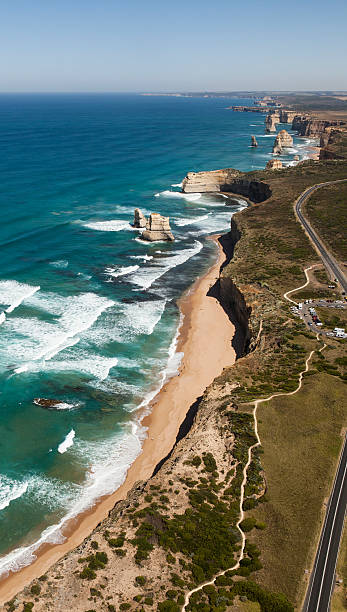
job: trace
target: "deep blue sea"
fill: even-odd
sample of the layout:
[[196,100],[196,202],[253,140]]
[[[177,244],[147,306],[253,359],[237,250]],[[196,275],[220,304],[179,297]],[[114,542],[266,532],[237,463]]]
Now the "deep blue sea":
[[[232,104],[247,104],[249,100],[159,97],[132,95],[61,95],[0,95],[0,170],[1,174],[0,285],[0,574],[31,562],[40,541],[61,542],[61,528],[66,519],[91,506],[99,496],[114,491],[124,479],[127,468],[140,451],[145,432],[138,420],[138,407],[145,406],[165,380],[176,372],[180,356],[175,351],[179,312],[175,301],[212,264],[216,248],[204,237],[228,229],[232,213],[246,205],[241,199],[227,207],[225,198],[199,194],[181,195],[179,185],[187,172],[233,166],[241,170],[263,168],[270,157],[274,136],[264,135],[264,116],[230,112],[226,107]],[[145,244],[131,225],[134,208],[169,215],[176,242]],[[295,138],[294,147],[284,159],[288,164],[297,151],[303,158],[308,142]],[[49,409],[34,402],[39,398],[54,400]],[[250,136],[255,133],[260,147],[250,148]]]

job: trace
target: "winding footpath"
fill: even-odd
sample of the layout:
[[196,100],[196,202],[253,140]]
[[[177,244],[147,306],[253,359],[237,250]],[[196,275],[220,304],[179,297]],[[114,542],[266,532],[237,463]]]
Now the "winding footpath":
[[[347,494],[346,471],[347,447],[347,435],[345,441],[328,507],[322,534],[303,610],[305,612],[325,612],[329,609],[339,545],[343,527]],[[254,430],[257,442],[248,448],[248,459],[243,470],[243,478],[241,486],[239,510],[240,514],[236,526],[241,536],[241,547],[238,559],[234,565],[216,574],[214,578],[201,584],[186,594],[182,612],[186,610],[192,595],[207,586],[213,585],[218,577],[225,575],[228,571],[238,569],[244,556],[246,537],[240,526],[244,518],[243,502],[248,470],[251,463],[253,450],[261,444],[258,429],[257,409],[260,404],[268,402],[277,397],[291,396],[296,394],[302,387],[303,376],[309,369],[309,364],[315,351],[313,349],[305,361],[305,369],[300,372],[297,387],[294,391],[286,393],[275,393],[266,398],[256,400],[250,403],[253,407]],[[347,292],[347,278],[334,258],[327,250],[316,233],[303,215],[301,207],[310,195],[319,188],[347,181],[346,179],[314,185],[301,194],[295,203],[294,208],[297,216],[313,243],[324,264],[331,272],[340,284],[344,292]],[[308,272],[316,266],[312,265],[303,270],[307,281],[302,285],[283,294],[284,298],[291,303],[298,304],[288,296],[306,287],[310,282]],[[320,352],[325,349],[326,344],[322,345]],[[262,321],[259,329],[261,334]]]

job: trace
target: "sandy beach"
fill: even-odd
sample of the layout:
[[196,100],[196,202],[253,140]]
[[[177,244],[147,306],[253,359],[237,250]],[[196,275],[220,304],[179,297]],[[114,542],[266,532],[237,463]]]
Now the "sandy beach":
[[62,544],[44,545],[36,552],[37,558],[31,565],[0,580],[0,605],[9,600],[34,579],[45,573],[49,567],[68,552],[80,544],[107,515],[117,501],[125,498],[128,492],[138,480],[148,480],[159,461],[167,455],[175,442],[178,430],[189,408],[203,393],[205,389],[224,368],[234,364],[235,354],[232,344],[234,327],[215,297],[208,296],[209,289],[213,286],[218,277],[220,267],[226,258],[218,241],[218,236],[211,237],[218,245],[219,250],[217,261],[202,278],[200,278],[180,301],[179,306],[184,317],[179,336],[177,350],[184,353],[179,374],[168,381],[153,401],[151,414],[143,419],[143,423],[148,429],[141,453],[130,467],[124,482],[113,494],[102,499],[92,508],[69,523],[64,531],[66,539]]

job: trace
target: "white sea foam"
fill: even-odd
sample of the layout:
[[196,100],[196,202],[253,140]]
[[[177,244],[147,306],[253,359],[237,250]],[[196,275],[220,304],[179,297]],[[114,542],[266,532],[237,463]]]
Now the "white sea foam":
[[74,443],[75,434],[75,430],[71,428],[71,430],[66,436],[63,441],[59,445],[57,451],[61,454],[65,453]]
[[177,184],[173,184],[170,186],[175,187],[182,188],[183,184],[183,182],[181,182]]
[[204,220],[208,219],[208,218],[211,213],[198,217],[192,218],[183,218],[179,219],[179,218],[174,219],[174,221],[175,225],[180,226],[184,226],[198,223]]
[[154,259],[150,266],[143,267],[132,275],[129,279],[130,282],[137,285],[146,290],[151,287],[153,283],[171,269],[184,263],[199,252],[203,246],[201,242],[195,240],[194,247],[179,251],[170,256],[158,259],[159,260]]
[[[39,362],[43,363],[50,360],[63,350],[78,343],[80,339],[80,334],[87,331],[104,311],[112,306],[115,302],[92,293],[85,293],[78,296],[69,296],[65,298],[58,296],[57,304],[52,307],[62,313],[55,322],[48,322],[31,317],[23,318],[12,318],[7,320],[6,325],[7,336],[2,336],[3,344],[0,348],[0,354],[3,360],[7,363],[22,361],[15,370],[17,374],[27,371],[41,369],[32,366],[33,362]],[[49,308],[50,300],[44,305]]]
[[83,353],[79,353],[74,359],[69,359],[50,361],[45,361],[41,363],[33,362],[26,364],[22,367],[21,371],[26,372],[38,372],[42,371],[51,372],[80,372],[94,377],[100,380],[105,380],[108,376],[111,369],[116,366],[118,362],[118,358],[109,358],[96,355],[89,357]]
[[107,268],[105,269],[105,273],[109,276],[113,277],[114,278],[118,278],[116,277],[127,275],[137,270],[141,266],[137,265],[133,265],[135,266],[120,267],[116,268]]
[[1,312],[0,315],[0,325],[5,322],[6,318],[6,316],[4,312]]
[[134,255],[129,257],[132,259],[137,259],[145,261],[149,261],[153,259],[153,256],[151,256],[146,254],[144,255]]
[[0,304],[8,306],[6,309],[6,313],[10,313],[16,308],[25,300],[29,298],[41,288],[38,286],[32,286],[24,283],[20,283],[14,280],[5,280],[0,282]]
[[131,226],[129,222],[122,220],[110,220],[108,221],[103,221],[83,223],[83,226],[87,228],[99,231],[115,232],[123,230],[132,230],[136,229]]
[[182,198],[187,200],[192,201],[198,200],[201,196],[203,194],[199,193],[183,193],[174,191],[166,190],[165,191],[155,194],[155,197],[161,197],[159,196],[167,197]]
[[69,263],[67,260],[56,260],[58,261],[49,262],[49,266],[50,265],[58,269],[64,269],[68,267]]
[[28,485],[28,481],[22,482],[11,479],[4,475],[0,475],[0,511],[8,507],[11,502],[21,497],[27,491]]
[[[141,443],[144,438],[145,430],[139,423],[133,422],[127,425],[121,434],[103,441],[98,440],[94,442],[76,439],[72,452],[83,461],[88,472],[87,479],[83,487],[69,484],[69,489],[66,493],[64,500],[69,508],[63,519],[58,523],[50,526],[43,531],[38,539],[30,545],[17,548],[0,559],[0,575],[6,575],[11,571],[15,572],[32,563],[36,558],[36,553],[42,544],[49,543],[62,543],[65,539],[62,531],[67,522],[93,505],[97,499],[114,491],[123,483],[128,469],[141,450]],[[47,498],[47,492],[50,496],[57,490],[61,501],[61,483],[48,481],[49,489],[43,485],[45,502]],[[40,493],[43,487],[35,486],[36,493]]]

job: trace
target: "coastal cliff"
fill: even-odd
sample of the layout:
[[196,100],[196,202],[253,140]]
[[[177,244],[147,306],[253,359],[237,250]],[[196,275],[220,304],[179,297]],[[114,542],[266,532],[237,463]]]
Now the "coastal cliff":
[[[316,355],[321,345],[304,328],[291,312],[282,293],[303,284],[303,268],[319,260],[308,239],[294,217],[293,202],[304,189],[318,181],[339,178],[344,169],[339,162],[314,163],[307,162],[300,167],[281,171],[252,173],[244,180],[266,182],[271,195],[262,205],[247,208],[233,217],[230,233],[220,241],[228,258],[209,294],[234,320],[241,333],[239,357],[235,365],[223,370],[189,409],[180,427],[173,448],[154,469],[152,477],[135,485],[124,501],[118,503],[107,517],[79,547],[65,556],[6,605],[6,611],[22,610],[24,602],[33,603],[35,612],[65,612],[73,607],[75,612],[156,609],[160,612],[181,610],[187,593],[224,570],[233,568],[206,589],[201,589],[191,597],[187,610],[192,611],[198,606],[213,606],[222,591],[224,611],[242,596],[257,602],[266,601],[278,612],[294,612],[289,599],[299,608],[302,597],[304,569],[312,560],[314,541],[319,531],[321,510],[338,454],[343,413],[340,409],[343,383],[336,368],[333,376],[319,369],[322,360]],[[234,567],[240,551],[240,532],[236,526],[240,511],[240,492],[249,449],[256,442],[252,409],[254,400],[275,393],[285,395],[297,388],[299,375],[311,350],[314,354],[311,375],[303,378],[303,391],[274,405],[272,401],[259,406],[259,431],[262,447],[252,451],[243,505],[247,522],[243,524],[246,535],[245,553],[239,568]],[[333,348],[325,358],[333,360],[339,345],[334,339],[328,339]],[[335,451],[326,458],[327,445]],[[320,418],[317,422],[317,404]]]
[[259,180],[253,180],[245,177],[249,174],[231,168],[214,171],[194,172],[189,172],[183,181],[182,188],[182,193],[205,192],[209,192],[214,193],[218,192],[233,193],[245,196],[254,202],[261,202],[268,198],[271,194],[271,190],[267,184]]

